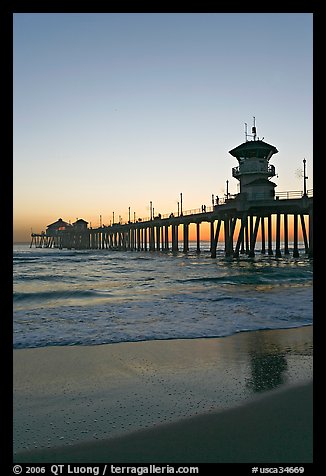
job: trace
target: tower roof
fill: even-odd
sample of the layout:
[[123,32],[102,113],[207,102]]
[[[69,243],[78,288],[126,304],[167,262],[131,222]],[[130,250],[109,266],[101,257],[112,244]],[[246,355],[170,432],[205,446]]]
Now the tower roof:
[[83,219],[77,219],[79,220],[75,220],[77,221],[73,223],[73,225],[80,224],[88,224],[88,222]]
[[247,141],[243,143],[235,148],[229,151],[231,155],[237,158],[242,157],[248,158],[252,157],[256,157],[269,159],[272,155],[278,152],[276,147],[265,142],[261,140],[254,140],[252,141]]

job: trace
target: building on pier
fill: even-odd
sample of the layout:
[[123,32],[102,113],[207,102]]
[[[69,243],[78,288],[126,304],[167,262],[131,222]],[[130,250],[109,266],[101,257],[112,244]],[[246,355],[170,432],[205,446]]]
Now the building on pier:
[[88,222],[82,219],[75,220],[77,221],[73,223],[74,230],[77,231],[85,231],[87,230]]
[[60,231],[64,231],[70,228],[71,228],[72,225],[62,220],[62,218],[60,218],[55,222],[53,223],[48,225],[47,228],[46,232],[47,236],[52,236],[57,234],[59,230]]

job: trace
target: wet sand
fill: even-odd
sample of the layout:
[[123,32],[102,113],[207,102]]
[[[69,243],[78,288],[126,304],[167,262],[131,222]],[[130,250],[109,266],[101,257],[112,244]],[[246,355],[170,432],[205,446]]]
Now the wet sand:
[[95,346],[58,347],[14,350],[14,461],[19,462],[283,462],[312,462],[312,325],[298,329],[249,332],[223,338],[124,343]]

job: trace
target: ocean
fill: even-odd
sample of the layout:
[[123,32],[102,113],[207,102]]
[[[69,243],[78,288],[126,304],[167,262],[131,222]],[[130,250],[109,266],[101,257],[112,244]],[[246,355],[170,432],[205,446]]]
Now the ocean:
[[313,263],[304,253],[303,243],[299,249],[300,255],[297,259],[290,255],[279,258],[262,254],[258,251],[253,259],[241,254],[239,259],[225,258],[222,248],[218,249],[216,259],[210,258],[209,243],[202,243],[202,253],[196,254],[195,243],[188,253],[97,250],[69,250],[30,248],[28,244],[15,244],[13,250],[13,348],[30,348],[69,345],[91,345],[122,342],[168,339],[184,339],[225,336],[251,330],[290,328],[311,325],[313,318]]

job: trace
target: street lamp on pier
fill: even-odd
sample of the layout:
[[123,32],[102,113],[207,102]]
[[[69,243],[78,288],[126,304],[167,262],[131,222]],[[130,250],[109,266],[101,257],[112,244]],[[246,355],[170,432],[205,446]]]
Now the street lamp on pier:
[[303,195],[306,196],[307,196],[306,180],[309,178],[306,176],[306,160],[304,157],[303,162],[304,169],[303,171],[304,187],[304,191]]

